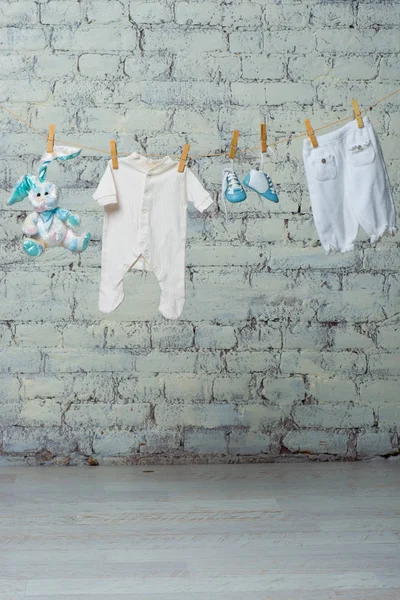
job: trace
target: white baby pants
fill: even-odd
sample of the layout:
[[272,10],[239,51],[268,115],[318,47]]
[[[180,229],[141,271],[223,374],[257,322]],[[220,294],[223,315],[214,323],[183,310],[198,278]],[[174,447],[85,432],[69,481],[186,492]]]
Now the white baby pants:
[[337,130],[322,136],[317,136],[318,148],[313,148],[309,139],[304,141],[303,150],[303,157],[314,221],[322,245],[326,252],[335,251],[346,252],[353,249],[360,225],[370,237],[371,243],[375,243],[385,233],[393,235],[397,232],[395,224],[395,211],[387,171],[379,141],[369,119],[364,117],[364,128],[359,128],[355,120]]

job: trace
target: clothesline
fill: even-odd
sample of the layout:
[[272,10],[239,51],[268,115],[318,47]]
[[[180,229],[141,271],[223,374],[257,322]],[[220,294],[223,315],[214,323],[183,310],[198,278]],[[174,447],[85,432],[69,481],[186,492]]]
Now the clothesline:
[[[0,108],[17,120],[42,137],[47,138],[47,133],[36,128],[13,111],[9,109],[0,103]],[[109,150],[100,149],[80,144],[74,142],[59,140],[57,137],[55,140],[58,144],[71,146],[82,149],[109,155]],[[271,146],[276,146],[284,143],[288,143],[295,139],[308,136],[308,132],[302,132],[292,135],[285,139],[280,139],[268,144]],[[374,103],[361,110],[362,114],[372,110],[374,107],[400,92],[400,88],[378,100]],[[353,119],[353,114],[314,129],[314,132],[316,132]],[[226,155],[227,151],[195,155],[189,155],[193,159],[211,157],[222,156]],[[238,148],[236,153],[244,153],[259,150],[259,146],[242,149]],[[144,156],[157,157],[164,156],[157,154],[143,154]],[[120,156],[126,156],[130,153],[119,153]],[[180,158],[180,156],[171,156],[171,158]]]

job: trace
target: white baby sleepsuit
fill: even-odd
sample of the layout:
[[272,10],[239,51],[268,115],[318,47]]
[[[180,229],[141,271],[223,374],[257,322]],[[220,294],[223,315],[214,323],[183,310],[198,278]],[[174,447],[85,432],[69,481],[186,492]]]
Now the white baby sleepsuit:
[[317,136],[318,146],[314,149],[308,139],[304,141],[303,156],[314,220],[322,246],[328,252],[332,250],[345,252],[353,249],[360,225],[370,237],[371,243],[375,243],[384,233],[395,235],[397,230],[395,224],[395,210],[386,167],[378,138],[368,118],[363,117],[364,127],[360,129],[355,120],[337,130],[322,136]]
[[109,163],[93,197],[100,205],[105,207],[103,231],[99,308],[101,312],[109,313],[116,309],[124,298],[123,278],[130,269],[154,271],[161,289],[159,310],[167,319],[176,319],[182,314],[185,298],[185,254],[187,202],[192,202],[201,213],[212,203],[212,198],[187,166],[182,174],[178,172],[177,163],[167,156],[160,160],[152,160],[135,152],[126,158],[119,158],[119,169],[114,171]]

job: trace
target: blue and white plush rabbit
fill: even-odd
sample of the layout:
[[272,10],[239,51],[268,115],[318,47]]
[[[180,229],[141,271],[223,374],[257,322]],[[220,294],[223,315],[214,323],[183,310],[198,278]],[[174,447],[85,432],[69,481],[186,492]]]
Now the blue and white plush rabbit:
[[74,252],[83,252],[87,247],[91,237],[89,232],[78,235],[74,230],[80,223],[80,217],[63,208],[58,208],[58,192],[56,187],[53,183],[46,181],[47,167],[54,160],[60,160],[64,161],[79,156],[81,150],[64,146],[54,146],[53,152],[44,154],[41,160],[38,176],[26,175],[18,181],[7,204],[11,205],[28,197],[35,211],[27,215],[22,227],[23,233],[27,236],[23,243],[23,249],[28,254],[35,257],[40,256],[46,247],[62,246]]

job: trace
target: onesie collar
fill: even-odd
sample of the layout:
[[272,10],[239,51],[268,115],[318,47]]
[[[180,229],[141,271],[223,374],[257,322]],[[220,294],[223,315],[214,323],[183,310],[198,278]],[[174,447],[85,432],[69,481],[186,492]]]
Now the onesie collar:
[[153,159],[149,157],[144,156],[136,152],[134,152],[126,158],[129,162],[129,163],[142,172],[149,174],[149,173],[154,174],[163,172],[167,170],[172,166],[177,164],[170,156],[166,156],[161,159]]

